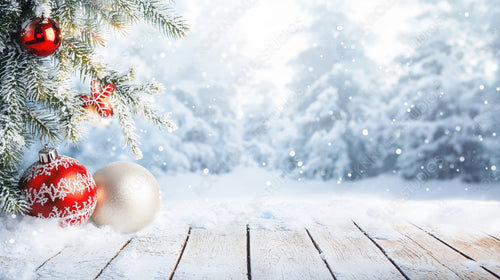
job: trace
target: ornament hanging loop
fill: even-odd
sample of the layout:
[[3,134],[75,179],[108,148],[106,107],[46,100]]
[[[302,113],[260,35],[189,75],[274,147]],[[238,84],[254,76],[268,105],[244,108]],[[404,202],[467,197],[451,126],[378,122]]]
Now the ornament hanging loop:
[[42,146],[46,149],[49,147],[51,140],[50,142],[50,137],[48,135],[44,134],[42,134],[40,138],[40,142]]
[[43,128],[46,130],[47,134],[42,134],[40,137],[40,142],[43,147],[43,149],[39,151],[39,162],[43,164],[48,163],[54,161],[58,158],[58,154],[55,148],[49,148],[50,143],[51,139],[49,135],[50,131],[49,130],[46,126],[42,124]]

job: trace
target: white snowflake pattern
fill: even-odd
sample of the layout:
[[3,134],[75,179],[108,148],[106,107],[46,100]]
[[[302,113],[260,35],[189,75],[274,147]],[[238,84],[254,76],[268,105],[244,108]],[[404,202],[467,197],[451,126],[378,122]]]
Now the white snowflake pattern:
[[42,164],[38,162],[31,165],[24,173],[22,177],[24,182],[30,181],[36,178],[41,175],[51,176],[51,170],[57,170],[61,167],[65,168],[69,168],[70,166],[79,165],[79,162],[72,158],[64,156],[60,156],[55,160],[48,163]]
[[43,218],[58,219],[62,225],[79,225],[86,221],[91,215],[96,206],[97,202],[97,195],[87,197],[87,201],[83,201],[81,204],[75,201],[74,205],[71,207],[64,207],[64,209],[60,209],[56,206],[53,206],[52,210],[48,216],[49,217],[43,217],[42,213],[38,213],[37,218]]
[[58,181],[56,187],[52,184],[48,185],[43,183],[41,187],[37,189],[33,188],[27,188],[22,191],[27,200],[30,206],[31,206],[35,203],[42,205],[42,206],[50,200],[55,201],[59,199],[62,200],[69,195],[79,192],[81,195],[85,191],[91,192],[90,191],[95,188],[94,183],[92,176],[88,170],[84,175],[78,173],[75,178],[62,178]]

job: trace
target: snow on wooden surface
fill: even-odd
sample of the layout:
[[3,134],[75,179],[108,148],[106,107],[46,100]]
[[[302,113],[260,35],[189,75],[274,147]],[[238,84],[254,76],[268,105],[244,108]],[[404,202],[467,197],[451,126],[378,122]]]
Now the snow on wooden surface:
[[[28,279],[32,278],[38,268],[60,252],[61,251],[57,249],[53,249],[48,251],[41,254],[33,252],[26,252],[24,258],[9,257],[5,256],[0,256],[0,279],[7,279],[11,278],[18,279]],[[11,275],[15,275],[17,277],[8,277]]]
[[305,229],[294,231],[276,230],[250,229],[250,242],[251,276],[255,279],[333,279],[327,266],[322,260],[318,251],[314,246]]
[[410,279],[497,279],[480,267],[478,263],[472,261],[466,258],[415,226],[404,224],[400,225],[380,224],[374,225],[360,225],[360,228],[367,233],[367,235],[385,251],[387,255],[402,272]]
[[182,249],[185,240],[188,233],[188,227],[182,227],[171,231],[167,234],[151,236],[135,237],[131,241],[119,254],[116,258],[111,261],[109,265],[103,269],[101,274],[96,278],[101,279],[153,279],[164,278],[172,272]]
[[208,228],[182,226],[144,235],[128,235],[112,234],[103,238],[87,238],[71,245],[44,252],[27,252],[25,260],[0,255],[0,278],[7,279],[303,279],[499,279],[500,255],[500,241],[495,236],[470,228],[433,227],[406,223],[387,224],[362,221],[348,221],[329,225],[314,224],[294,229],[278,228],[265,228],[249,225],[220,225]]
[[[351,222],[346,222],[335,227],[315,226],[308,228],[308,230],[333,272],[337,280],[347,279],[358,280],[366,279],[368,280],[375,279],[405,279],[401,274],[369,239]],[[358,268],[363,267],[363,269]]]
[[246,240],[246,227],[236,227],[230,226],[211,230],[203,229],[192,229],[180,262],[173,276],[173,279],[247,279]]
[[91,239],[78,244],[65,248],[42,264],[36,271],[38,279],[93,279],[99,274],[102,268],[106,266],[109,261],[128,243],[129,237],[124,235],[118,238]]
[[467,229],[453,227],[446,229],[440,229],[425,227],[422,229],[433,235],[449,246],[454,248],[466,256],[472,259],[488,270],[500,276],[500,240],[493,236],[482,232],[478,232]]

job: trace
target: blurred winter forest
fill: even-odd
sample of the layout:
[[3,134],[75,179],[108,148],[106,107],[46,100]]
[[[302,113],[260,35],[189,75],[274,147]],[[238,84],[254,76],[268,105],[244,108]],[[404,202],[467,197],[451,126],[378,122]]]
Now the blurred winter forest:
[[[498,69],[500,51],[500,7],[495,0],[391,1],[318,1],[200,0],[177,2],[176,6],[192,27],[187,38],[178,41],[162,37],[153,29],[144,25],[130,30],[128,37],[117,36],[100,53],[107,61],[125,70],[132,65],[142,80],[156,79],[166,86],[165,95],[155,98],[180,128],[172,133],[157,130],[137,119],[144,157],[139,163],[156,173],[196,172],[214,174],[229,172],[239,165],[256,166],[291,173],[300,178],[342,181],[393,173],[408,179],[448,179],[459,177],[466,181],[485,182],[498,181],[500,162],[500,76]],[[88,139],[78,147],[61,148],[65,153],[78,159],[94,170],[114,160],[132,159],[119,136],[118,126],[112,124],[106,127],[89,127]],[[82,92],[88,91],[88,84],[82,84]]]

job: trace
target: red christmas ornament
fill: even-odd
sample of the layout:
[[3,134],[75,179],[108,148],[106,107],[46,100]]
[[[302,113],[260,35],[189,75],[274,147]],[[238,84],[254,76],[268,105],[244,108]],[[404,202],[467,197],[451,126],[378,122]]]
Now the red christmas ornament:
[[91,92],[90,96],[82,96],[81,101],[83,102],[82,106],[90,111],[97,112],[101,117],[105,118],[109,117],[113,115],[113,109],[109,101],[109,97],[114,90],[115,90],[115,86],[113,84],[109,84],[105,85],[101,90],[98,83],[95,79],[91,83]]
[[35,18],[23,25],[20,35],[20,41],[21,45],[26,52],[34,56],[43,57],[53,54],[57,50],[60,45],[62,37],[60,30],[55,21],[49,18]]
[[32,164],[23,174],[20,180],[19,185],[30,207],[29,214],[41,218],[55,218],[60,219],[62,225],[79,225],[85,222],[92,214],[95,208],[97,201],[96,185],[90,172],[80,163],[76,160],[65,156],[58,156],[56,150],[52,148],[44,148],[39,153],[39,161]]

